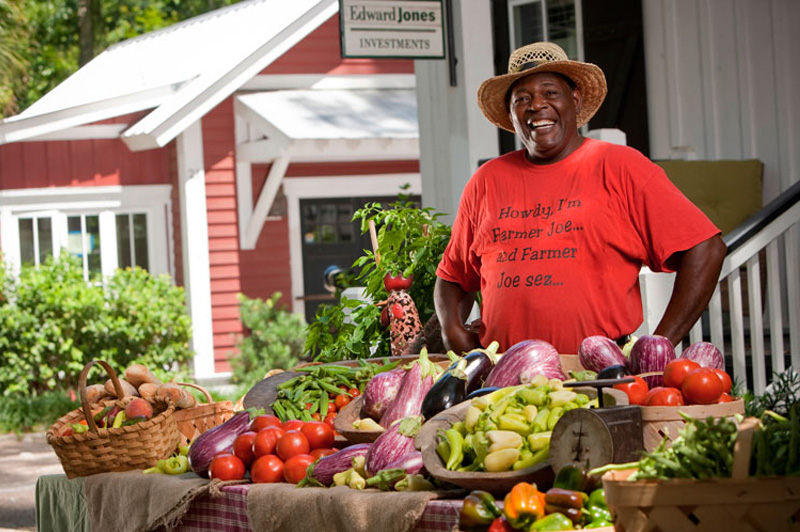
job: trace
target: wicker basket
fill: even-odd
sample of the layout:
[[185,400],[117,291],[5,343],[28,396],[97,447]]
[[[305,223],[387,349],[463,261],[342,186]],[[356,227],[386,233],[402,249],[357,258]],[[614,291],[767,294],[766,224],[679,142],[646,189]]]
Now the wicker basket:
[[188,444],[201,434],[223,423],[232,417],[235,412],[231,401],[214,402],[209,392],[201,386],[191,383],[176,383],[181,386],[192,387],[202,392],[207,402],[188,409],[178,409],[173,413],[181,439],[182,446]]
[[603,476],[603,484],[607,501],[614,517],[615,531],[623,532],[800,532],[800,477],[747,478],[753,429],[756,424],[746,421],[741,424],[735,452],[732,478],[705,480],[680,479],[663,481],[644,481],[630,482],[626,480],[632,471],[612,471]]
[[[166,410],[147,420],[129,426],[107,429],[98,429],[92,416],[105,405],[116,403],[121,406],[125,404],[124,392],[115,371],[105,361],[93,360],[84,367],[79,378],[79,389],[82,407],[63,416],[50,427],[46,434],[46,440],[54,449],[68,478],[82,477],[105,472],[116,472],[148,468],[156,465],[159,460],[169,457],[177,447],[180,437],[174,417],[174,407],[171,403]],[[107,401],[92,410],[86,396],[86,382],[89,371],[94,364],[99,364],[105,369],[112,381],[117,395],[121,400]],[[70,425],[85,419],[89,428],[88,432],[66,436],[62,435]]]

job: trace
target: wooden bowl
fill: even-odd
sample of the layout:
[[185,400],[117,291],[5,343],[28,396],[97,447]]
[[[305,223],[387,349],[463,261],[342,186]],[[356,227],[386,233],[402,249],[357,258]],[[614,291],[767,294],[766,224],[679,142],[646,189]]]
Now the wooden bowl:
[[351,443],[373,443],[384,431],[382,430],[360,430],[353,428],[353,423],[362,418],[361,411],[363,403],[363,396],[358,396],[342,409],[339,412],[334,419],[335,430]]

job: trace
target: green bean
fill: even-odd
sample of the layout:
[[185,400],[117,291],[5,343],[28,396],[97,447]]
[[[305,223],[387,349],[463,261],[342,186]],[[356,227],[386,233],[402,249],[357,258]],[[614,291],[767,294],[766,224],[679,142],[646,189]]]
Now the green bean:
[[279,401],[275,401],[272,405],[273,411],[278,418],[283,422],[284,422],[288,419],[285,411],[281,405]]
[[278,390],[282,390],[293,387],[300,382],[302,382],[307,378],[304,376],[299,376],[288,380],[278,385],[277,388]]

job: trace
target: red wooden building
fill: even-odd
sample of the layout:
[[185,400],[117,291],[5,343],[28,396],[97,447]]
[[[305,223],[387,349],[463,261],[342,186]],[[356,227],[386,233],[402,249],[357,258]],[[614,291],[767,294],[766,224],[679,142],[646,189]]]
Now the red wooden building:
[[85,271],[110,274],[118,267],[142,265],[154,274],[167,273],[185,288],[193,325],[194,371],[197,378],[211,378],[229,371],[228,359],[242,330],[236,294],[266,298],[279,291],[293,311],[310,315],[323,288],[323,272],[330,266],[346,267],[363,247],[362,237],[349,220],[366,198],[395,197],[405,183],[420,194],[418,126],[412,60],[341,59],[337,0],[248,0],[116,45],[108,49],[24,112],[0,122],[0,247],[4,260],[14,268],[66,251],[83,257]]

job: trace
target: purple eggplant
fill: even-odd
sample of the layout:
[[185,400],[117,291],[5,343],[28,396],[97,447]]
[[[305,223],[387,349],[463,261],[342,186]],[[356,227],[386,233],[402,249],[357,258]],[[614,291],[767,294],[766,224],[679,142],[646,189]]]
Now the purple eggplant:
[[613,340],[601,335],[597,335],[587,337],[582,341],[579,347],[578,352],[579,361],[584,368],[592,371],[599,372],[609,366],[618,365],[627,366],[628,361],[625,357],[621,349]]
[[397,394],[406,371],[401,366],[390,371],[378,374],[371,378],[365,386],[363,394],[362,414],[366,415],[376,421],[380,421],[381,417],[394,400]]
[[690,359],[698,363],[700,366],[717,369],[725,370],[724,358],[720,350],[714,344],[703,341],[692,344],[685,350],[681,354],[680,358]]
[[437,366],[428,359],[427,352],[423,347],[418,359],[413,362],[401,381],[400,387],[394,400],[384,413],[379,422],[384,428],[388,428],[394,422],[407,417],[420,415],[422,403],[426,395],[433,385],[434,379],[439,373]]
[[485,381],[485,387],[503,387],[529,383],[535,375],[540,374],[549,378],[566,379],[557,350],[550,344],[544,341],[532,339],[520,341],[512,346],[501,356]]
[[414,440],[422,424],[422,416],[413,416],[404,418],[387,428],[372,444],[366,456],[366,472],[371,476],[416,450]]
[[353,458],[360,456],[366,456],[371,446],[368,442],[349,446],[330,455],[324,457],[317,461],[308,468],[306,480],[302,485],[315,485],[319,484],[326,487],[332,485],[334,475],[347,470],[353,467]]
[[[667,364],[676,358],[674,347],[668,338],[660,335],[644,335],[638,339],[631,349],[631,358],[630,363],[631,371],[636,374],[655,372],[663,372]],[[650,389],[657,386],[663,386],[663,376],[658,375],[644,378]]]
[[264,411],[250,408],[236,414],[224,423],[202,433],[191,443],[188,455],[190,467],[195,473],[204,478],[208,478],[208,471],[212,458],[217,454],[231,451],[236,437],[249,430],[253,418]]
[[440,375],[426,395],[421,406],[421,413],[426,420],[444,410],[464,401],[468,394],[482,387],[485,380],[492,369],[496,358],[495,352],[500,345],[494,341],[487,349],[475,349],[451,363],[449,367]]
[[418,474],[424,471],[424,465],[421,451],[415,450],[402,457],[386,465],[385,469],[400,469],[404,470],[406,474]]

